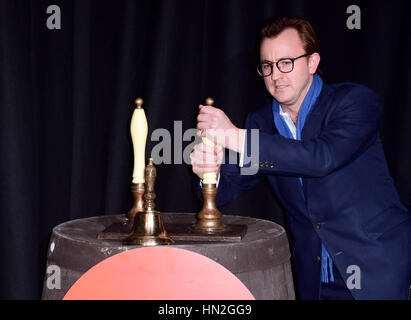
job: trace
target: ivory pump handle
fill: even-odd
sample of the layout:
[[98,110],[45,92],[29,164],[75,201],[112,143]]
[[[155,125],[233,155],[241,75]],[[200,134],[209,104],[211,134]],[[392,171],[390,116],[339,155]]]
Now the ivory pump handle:
[[[203,174],[203,178],[202,182],[206,184],[216,184],[217,180],[217,176],[216,172],[207,172]],[[216,146],[215,145],[215,143],[209,139],[204,136],[202,136],[202,139],[203,143],[212,147]],[[206,105],[211,106],[214,104],[214,100],[210,97],[206,99]]]
[[147,121],[144,110],[142,107],[143,103],[143,99],[137,98],[135,101],[136,107],[133,113],[130,126],[130,129],[133,146],[134,154],[134,163],[133,178],[132,182],[136,184],[139,183],[145,183],[145,154],[146,142],[148,131],[148,126]]

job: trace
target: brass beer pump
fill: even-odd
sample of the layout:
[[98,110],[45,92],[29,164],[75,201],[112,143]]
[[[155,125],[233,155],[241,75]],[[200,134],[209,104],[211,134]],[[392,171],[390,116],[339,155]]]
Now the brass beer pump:
[[156,195],[154,191],[154,186],[156,178],[156,169],[153,163],[153,159],[151,157],[148,164],[145,169],[145,186],[146,190],[144,196],[144,211],[138,212],[135,217],[133,233],[127,238],[123,242],[124,245],[140,245],[145,246],[168,245],[174,243],[174,242],[167,234],[166,230],[165,230],[161,212],[155,210],[155,201]]
[[144,102],[142,98],[138,98],[135,100],[136,108],[131,119],[130,130],[132,139],[134,154],[134,164],[132,185],[131,189],[133,197],[133,205],[127,214],[127,221],[123,227],[124,233],[131,233],[133,229],[135,217],[138,212],[144,211],[144,200],[143,198],[145,190],[145,178],[144,174],[145,166],[145,149],[148,130],[148,125],[144,110],[142,106]]
[[[212,233],[216,233],[224,231],[226,227],[221,220],[222,214],[217,208],[215,202],[218,190],[216,186],[217,178],[217,174],[214,172],[203,173],[202,185],[203,207],[196,217],[198,222],[191,228],[195,231],[199,232]],[[203,143],[208,145],[215,148],[215,143],[207,138],[204,132],[202,132],[202,139]],[[213,106],[215,101],[211,98],[206,98],[206,105]]]
[[118,223],[114,223],[98,234],[98,239],[106,239],[115,240],[122,239],[132,233],[135,217],[138,212],[144,211],[144,202],[143,197],[145,189],[144,171],[145,169],[145,154],[146,142],[148,131],[148,125],[144,110],[142,106],[144,102],[142,98],[135,99],[136,106],[133,112],[130,125],[130,132],[132,140],[134,155],[134,164],[131,189],[133,197],[133,204],[131,209],[127,213],[122,222]]

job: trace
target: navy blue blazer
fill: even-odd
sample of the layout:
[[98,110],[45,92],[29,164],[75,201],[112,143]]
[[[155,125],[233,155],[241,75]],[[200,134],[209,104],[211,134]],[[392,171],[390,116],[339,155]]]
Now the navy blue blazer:
[[[411,215],[401,203],[388,170],[379,135],[381,104],[376,94],[366,87],[351,83],[343,83],[330,86],[324,84],[321,94],[306,119],[301,141],[283,138],[275,128],[271,105],[262,108],[249,114],[246,120],[247,136],[245,146],[248,159],[244,167],[254,166],[257,172],[253,175],[241,175],[237,165],[222,164],[216,205],[231,202],[265,178],[274,190],[285,209],[286,217],[286,227],[291,233],[291,251],[293,258],[296,292],[299,299],[319,299],[321,264],[318,259],[321,255],[321,242],[325,245],[345,282],[353,273],[352,268],[359,270],[360,288],[350,289],[355,299],[407,299],[410,282],[411,264],[410,244],[411,240]],[[250,129],[259,129],[258,152],[251,153],[252,147]],[[298,177],[302,177],[302,186]]]

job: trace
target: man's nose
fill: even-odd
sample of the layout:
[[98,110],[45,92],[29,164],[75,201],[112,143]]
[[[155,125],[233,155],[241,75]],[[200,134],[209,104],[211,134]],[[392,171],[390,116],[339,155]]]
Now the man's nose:
[[283,74],[280,72],[276,65],[273,65],[273,67],[271,77],[272,80],[275,81],[281,78]]

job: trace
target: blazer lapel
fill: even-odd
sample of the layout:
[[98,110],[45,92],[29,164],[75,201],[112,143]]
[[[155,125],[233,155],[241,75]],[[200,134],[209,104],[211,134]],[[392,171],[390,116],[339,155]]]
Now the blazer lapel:
[[329,106],[325,101],[330,100],[327,98],[330,93],[330,87],[324,83],[322,90],[316,102],[312,108],[307,116],[301,135],[301,140],[312,138],[318,136],[320,132],[321,128],[321,122],[324,117],[326,113],[325,109]]
[[[326,114],[326,110],[328,107],[328,103],[325,101],[329,101],[328,97],[330,93],[330,87],[324,83],[323,88],[317,101],[308,114],[301,134],[302,140],[316,137],[320,134],[321,130],[321,124],[323,119]],[[305,200],[307,196],[307,179],[303,178],[303,185],[302,192]]]

